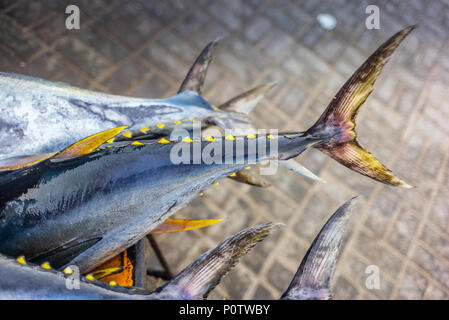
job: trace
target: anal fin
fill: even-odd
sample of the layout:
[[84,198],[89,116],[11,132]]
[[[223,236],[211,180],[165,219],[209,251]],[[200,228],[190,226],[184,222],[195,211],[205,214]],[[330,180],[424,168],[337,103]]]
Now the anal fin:
[[170,218],[166,220],[155,229],[150,232],[152,234],[156,234],[174,232],[191,230],[205,227],[210,226],[222,221],[224,219],[212,219],[200,220],[178,219],[172,219]]

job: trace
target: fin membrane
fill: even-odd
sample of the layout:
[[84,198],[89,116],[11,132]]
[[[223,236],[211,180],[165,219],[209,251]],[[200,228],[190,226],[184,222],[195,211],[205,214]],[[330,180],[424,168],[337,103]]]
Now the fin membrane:
[[204,83],[208,68],[212,58],[212,54],[220,39],[215,39],[217,40],[211,42],[204,48],[191,67],[186,77],[183,81],[180,88],[179,87],[178,93],[186,91],[194,91],[201,94],[202,88]]
[[83,139],[73,144],[61,151],[51,158],[54,161],[60,161],[69,159],[89,154],[94,151],[100,146],[108,140],[111,139],[123,131],[128,126],[119,127],[100,132],[98,133]]
[[224,219],[212,219],[200,220],[178,219],[173,219],[169,218],[166,220],[155,229],[150,232],[150,234],[157,234],[175,232],[191,230],[205,227],[213,225],[222,221]]
[[333,99],[319,119],[306,133],[315,137],[325,137],[325,141],[314,146],[347,167],[373,179],[389,185],[411,188],[411,186],[394,176],[392,172],[385,167],[360,145],[356,139],[357,135],[355,131],[355,119],[359,109],[368,97],[372,91],[372,87],[381,71],[391,55],[404,38],[416,27],[410,26],[395,34],[375,51],[359,68],[344,85]]
[[330,284],[331,280],[339,254],[341,245],[352,211],[357,199],[357,196],[344,204],[331,216],[314,240],[302,261],[297,272],[285,293],[282,295],[281,299],[304,300],[317,300],[332,299],[332,294]]
[[227,239],[215,248],[204,253],[196,260],[163,286],[156,290],[157,298],[164,299],[181,298],[190,299],[201,299],[206,298],[211,290],[219,283],[221,279],[237,262],[239,258],[245,254],[260,241],[264,239],[271,233],[273,229],[281,224],[275,223],[266,223],[245,230]]
[[47,153],[43,154],[38,154],[29,156],[17,157],[1,160],[0,161],[0,172],[4,171],[15,170],[31,166],[39,163],[50,158],[56,154],[57,153]]

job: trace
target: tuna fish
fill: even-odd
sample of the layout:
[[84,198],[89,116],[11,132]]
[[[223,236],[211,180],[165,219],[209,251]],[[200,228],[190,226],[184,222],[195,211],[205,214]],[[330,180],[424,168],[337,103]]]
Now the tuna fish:
[[[13,256],[25,255],[35,262],[49,261],[58,268],[71,264],[78,265],[82,273],[88,272],[138,241],[209,186],[253,163],[269,160],[288,161],[298,156],[308,148],[313,147],[327,154],[349,168],[378,181],[394,186],[410,188],[408,184],[396,177],[357,142],[354,129],[356,113],[370,93],[373,84],[385,63],[394,50],[414,27],[409,27],[394,35],[385,43],[358,69],[337,94],[315,124],[305,132],[292,132],[269,135],[225,136],[198,138],[160,137],[138,141],[105,142],[120,133],[124,128],[111,129],[82,140],[60,152],[11,160],[0,168],[0,252]],[[172,158],[180,151],[187,151],[187,161],[178,163]],[[266,146],[266,150],[252,146]]]
[[212,41],[202,52],[193,65],[179,90],[179,94],[166,99],[152,99],[134,98],[109,94],[73,87],[63,83],[57,83],[18,74],[0,72],[0,97],[4,102],[0,107],[0,159],[31,154],[53,152],[60,150],[87,136],[119,126],[128,126],[131,132],[125,132],[125,139],[133,136],[142,136],[153,127],[161,132],[168,129],[157,128],[157,124],[172,124],[179,121],[179,125],[190,124],[193,118],[206,123],[208,118],[219,112],[199,95],[212,56],[212,52],[217,43]]
[[[54,270],[47,261],[38,266],[28,265],[24,257],[19,257],[15,260],[0,255],[0,299],[140,299],[152,300],[157,299],[178,299],[189,300],[206,299],[215,286],[219,284],[220,280],[237,262],[239,258],[245,254],[258,242],[264,239],[279,224],[267,223],[243,231],[229,238],[213,249],[204,253],[176,276],[153,292],[136,288],[120,287],[114,282],[107,284],[96,281],[93,273],[78,279],[73,268],[67,267],[63,272]],[[288,288],[281,298],[293,300],[328,299],[332,298],[330,284],[338,257],[345,230],[348,224],[356,198],[353,198],[338,209],[328,220],[313,242],[301,263],[297,272]],[[75,280],[79,280],[78,287],[74,290]]]
[[267,223],[250,228],[230,237],[215,248],[203,254],[171,280],[153,292],[135,288],[120,287],[114,282],[107,284],[97,281],[92,274],[78,278],[74,269],[66,268],[63,272],[52,269],[49,263],[45,262],[39,266],[28,264],[23,255],[15,260],[4,256],[0,256],[0,299],[17,299],[26,300],[49,299],[60,299],[71,300],[76,299],[89,300],[112,299],[137,299],[141,300],[170,299],[201,299],[206,298],[211,290],[219,283],[221,278],[238,262],[239,258],[247,253],[250,249],[269,235],[279,224]]
[[[12,157],[53,152],[57,151],[87,136],[119,126],[128,126],[128,130],[114,139],[127,141],[151,136],[169,134],[174,128],[191,128],[193,120],[205,127],[216,125],[224,129],[240,129],[250,127],[248,115],[266,93],[274,84],[262,85],[241,94],[217,107],[212,105],[200,96],[214,48],[219,44],[217,39],[206,46],[193,64],[176,95],[165,99],[147,99],[126,97],[87,90],[18,74],[0,72],[0,99],[4,102],[0,106],[0,160]],[[262,187],[268,184],[255,173],[245,172],[232,179]],[[297,173],[313,180],[320,180],[299,164]]]

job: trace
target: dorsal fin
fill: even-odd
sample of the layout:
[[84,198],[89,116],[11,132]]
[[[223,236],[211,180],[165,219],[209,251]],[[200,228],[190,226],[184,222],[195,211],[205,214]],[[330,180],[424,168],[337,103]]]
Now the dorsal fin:
[[225,111],[231,111],[249,114],[257,104],[271,88],[272,88],[277,84],[274,82],[258,86],[243,93],[218,106],[218,109]]
[[217,39],[209,43],[201,52],[190,69],[187,75],[183,81],[177,93],[188,91],[194,91],[200,94],[202,89],[209,65],[211,61],[214,48],[216,47],[220,39],[218,37]]

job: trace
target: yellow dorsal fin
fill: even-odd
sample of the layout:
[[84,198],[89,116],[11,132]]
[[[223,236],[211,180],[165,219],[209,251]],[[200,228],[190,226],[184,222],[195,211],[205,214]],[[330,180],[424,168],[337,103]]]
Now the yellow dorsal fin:
[[63,160],[73,158],[91,153],[95,150],[101,145],[115,136],[122,132],[128,126],[123,126],[103,131],[83,139],[75,143],[56,154],[52,159]]
[[165,220],[164,222],[151,232],[151,234],[156,234],[174,232],[196,229],[212,225],[222,221],[224,219],[215,219],[199,220],[177,219],[170,219]]

